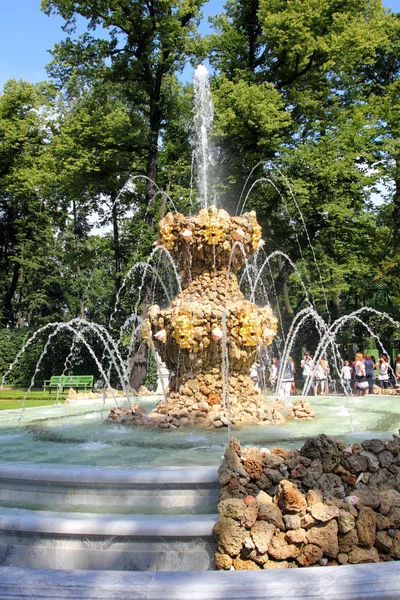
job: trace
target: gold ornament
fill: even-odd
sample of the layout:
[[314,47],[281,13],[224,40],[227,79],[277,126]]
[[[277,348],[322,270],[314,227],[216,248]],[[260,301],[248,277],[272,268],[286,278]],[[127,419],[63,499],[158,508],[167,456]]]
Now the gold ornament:
[[259,248],[262,234],[262,230],[261,226],[257,223],[256,216],[254,215],[253,227],[252,238],[251,236],[252,248],[255,250]]
[[241,321],[241,327],[239,333],[245,346],[257,346],[261,340],[262,328],[260,324],[258,314],[251,312],[247,312],[242,316]]
[[171,250],[174,246],[175,241],[175,237],[172,232],[174,228],[169,224],[164,221],[162,221],[159,227],[160,237],[160,242],[167,250]]
[[209,219],[205,226],[204,236],[210,245],[215,245],[223,240],[225,236],[221,221],[218,218],[218,212],[213,205],[209,210]]
[[189,313],[184,313],[177,316],[173,324],[173,329],[172,336],[178,344],[182,349],[189,349],[193,346],[195,330],[190,317]]
[[147,345],[147,346],[151,348],[153,344],[152,339],[152,334],[151,325],[149,319],[145,319],[141,325],[142,335],[143,338]]

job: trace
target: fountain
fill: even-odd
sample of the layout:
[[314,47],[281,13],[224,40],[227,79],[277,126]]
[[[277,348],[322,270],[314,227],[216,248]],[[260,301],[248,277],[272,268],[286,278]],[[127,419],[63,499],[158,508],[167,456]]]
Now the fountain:
[[[156,305],[149,306],[148,318],[143,324],[143,334],[150,348],[156,349],[172,375],[166,399],[160,402],[148,419],[143,411],[112,409],[109,418],[115,422],[142,424],[157,423],[159,427],[166,427],[199,424],[215,427],[261,423],[282,423],[283,419],[275,404],[267,405],[264,395],[250,379],[249,372],[260,349],[271,344],[277,330],[277,322],[269,306],[261,308],[244,298],[234,274],[242,267],[246,259],[262,245],[261,230],[254,211],[238,217],[230,217],[227,212],[212,205],[194,217],[168,213],[159,225],[160,237],[158,243],[168,250],[178,266],[183,280],[183,289],[165,310]],[[309,417],[312,413],[302,404],[304,416]],[[285,413],[293,417],[296,413],[288,408]],[[278,407],[284,410],[286,406],[278,403]]]
[[[88,345],[87,334],[90,330],[103,342],[106,358],[120,376],[129,405],[125,408],[118,398],[105,399],[97,406],[61,406],[6,412],[0,415],[0,505],[0,597],[22,597],[41,587],[56,597],[92,597],[96,586],[96,597],[129,597],[129,585],[148,598],[169,597],[164,590],[175,586],[175,597],[237,597],[237,589],[246,589],[246,597],[282,597],[281,576],[266,573],[210,573],[202,573],[193,585],[179,573],[136,578],[133,573],[111,573],[126,571],[177,571],[212,570],[215,548],[212,532],[220,487],[216,469],[230,436],[230,426],[240,426],[241,444],[271,446],[281,443],[294,450],[319,429],[338,435],[344,425],[348,443],[359,441],[375,429],[381,437],[398,430],[399,408],[383,396],[368,409],[357,399],[319,398],[315,402],[317,421],[293,420],[284,425],[278,407],[265,399],[248,374],[258,352],[273,343],[278,323],[270,308],[254,305],[255,286],[248,301],[239,289],[236,273],[261,246],[261,229],[253,211],[235,217],[209,204],[210,186],[202,185],[203,207],[196,216],[168,213],[160,223],[160,239],[157,248],[174,259],[182,277],[182,288],[165,309],[153,303],[141,328],[149,347],[160,356],[172,374],[165,398],[139,399],[133,409],[127,373],[117,346],[101,327],[79,321],[55,325],[49,339],[64,331],[74,333],[74,342]],[[334,345],[335,331],[358,313],[328,327],[309,305],[294,323],[282,354],[285,359],[304,319],[314,318],[321,332],[320,355]],[[285,597],[303,597],[325,576],[332,578],[330,569],[314,569],[300,573],[286,572],[287,588]],[[200,153],[201,171],[208,174],[207,131],[213,120],[207,103],[207,118],[201,121]],[[360,567],[361,571],[347,571],[359,589],[351,597],[370,592],[374,575]],[[393,589],[393,568],[379,565],[388,589]],[[121,427],[120,421],[154,425],[159,427]],[[110,374],[100,361],[98,366],[106,382]],[[73,583],[61,569],[85,569],[73,572]],[[235,466],[240,473],[242,457],[238,455]],[[350,417],[350,431],[342,417]],[[152,411],[147,415],[142,406],[148,405]],[[136,308],[132,320],[136,332]]]

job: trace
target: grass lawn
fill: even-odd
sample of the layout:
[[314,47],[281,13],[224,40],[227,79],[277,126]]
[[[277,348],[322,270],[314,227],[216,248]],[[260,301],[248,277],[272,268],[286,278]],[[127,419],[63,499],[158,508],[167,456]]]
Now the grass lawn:
[[[0,389],[0,410],[4,410],[17,409],[22,407],[22,402],[26,392],[26,390],[12,390]],[[53,393],[49,394],[42,391],[34,391],[30,393],[25,402],[25,407],[44,406],[48,406],[54,404],[57,399],[57,394]],[[59,402],[64,403],[66,394],[59,394]]]
[[[0,411],[3,410],[19,409],[22,408],[22,400],[0,400]],[[25,402],[25,408],[33,407],[38,406],[52,406],[55,402],[56,398],[49,400],[31,400],[27,399]],[[59,399],[60,403],[65,403],[65,399]]]

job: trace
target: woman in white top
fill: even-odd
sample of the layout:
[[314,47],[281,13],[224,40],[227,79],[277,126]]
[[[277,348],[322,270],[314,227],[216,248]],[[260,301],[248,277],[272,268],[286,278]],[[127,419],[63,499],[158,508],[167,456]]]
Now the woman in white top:
[[272,390],[274,390],[276,385],[278,370],[278,359],[275,357],[273,357],[270,370],[269,379],[269,380],[271,384]]
[[304,387],[309,386],[309,392],[312,396],[314,390],[313,386],[308,382],[312,381],[312,376],[314,364],[313,360],[309,351],[305,351],[304,358],[301,362],[302,374],[304,382]]
[[385,389],[389,388],[389,364],[387,359],[385,355],[381,355],[378,364],[379,371],[378,376],[378,384],[381,389]]
[[347,394],[350,394],[351,390],[351,368],[348,361],[344,361],[341,373],[341,380]]
[[366,376],[366,372],[362,353],[357,353],[355,357],[354,368],[355,372],[356,388],[357,396],[364,395],[368,395],[369,385]]
[[314,380],[315,388],[314,386],[315,395],[319,394],[318,393],[318,388],[320,385],[321,391],[321,395],[327,395],[327,388],[326,384],[329,371],[328,364],[324,357],[322,358],[318,364],[315,370],[315,376]]

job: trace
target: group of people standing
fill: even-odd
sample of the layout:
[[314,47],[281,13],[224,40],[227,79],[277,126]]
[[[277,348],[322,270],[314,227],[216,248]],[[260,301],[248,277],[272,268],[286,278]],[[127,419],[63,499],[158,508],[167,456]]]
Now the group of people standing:
[[[387,354],[381,354],[377,362],[375,357],[368,354],[357,353],[351,366],[346,360],[342,369],[341,378],[347,392],[350,393],[353,382],[353,389],[357,396],[370,394],[374,393],[374,383],[376,380],[381,391],[391,386],[391,379],[394,378],[395,384],[400,383],[400,353],[396,357],[395,369],[392,368]],[[377,377],[375,375],[376,368],[378,370]]]
[[[304,385],[309,391],[311,395],[316,394],[327,395],[327,382],[329,371],[328,363],[324,357],[315,365],[310,353],[306,351],[301,362],[301,366]],[[269,380],[274,388],[280,377],[280,385],[278,392],[279,396],[286,397],[297,393],[295,382],[295,367],[293,359],[290,355],[285,364],[281,365],[280,361],[275,356],[272,360]],[[279,375],[282,367],[283,369],[282,376]]]
[[[343,386],[347,394],[353,391],[358,395],[372,394],[374,383],[376,379],[381,390],[387,389],[391,384],[390,380],[394,377],[396,383],[400,384],[400,354],[397,355],[394,370],[390,365],[389,357],[385,354],[381,354],[377,362],[374,356],[367,354],[357,353],[354,360],[350,366],[349,361],[344,361],[342,370],[340,375]],[[301,362],[302,374],[306,395],[327,395],[327,384],[330,371],[325,357],[315,364],[310,352],[306,351]],[[281,364],[275,356],[272,360],[269,379],[273,389],[280,379],[279,396],[286,397],[297,393],[295,382],[295,367],[293,359],[289,356],[285,364]],[[379,370],[376,378],[375,369]]]

